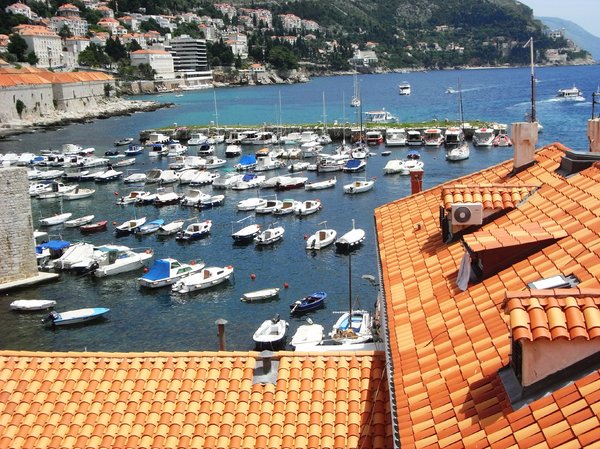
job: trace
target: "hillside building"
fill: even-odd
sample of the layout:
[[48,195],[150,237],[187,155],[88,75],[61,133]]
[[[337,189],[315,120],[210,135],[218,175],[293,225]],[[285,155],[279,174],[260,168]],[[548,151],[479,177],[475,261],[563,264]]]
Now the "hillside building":
[[173,56],[175,76],[183,81],[183,85],[190,87],[199,87],[204,84],[208,84],[212,82],[212,73],[209,68],[207,54],[206,39],[194,39],[187,35],[183,35],[169,40],[167,48]]
[[88,26],[87,20],[81,18],[79,8],[69,3],[66,3],[59,7],[56,15],[50,19],[49,26],[54,32],[58,33],[66,25],[73,36],[86,36],[89,27]]
[[38,59],[37,66],[41,68],[53,68],[65,66],[65,59],[63,55],[63,49],[61,37],[50,29],[42,26],[32,25],[19,25],[13,29],[17,33],[24,39],[28,47],[28,51],[34,52]]
[[170,80],[175,78],[174,59],[171,53],[165,50],[155,49],[144,49],[131,52],[130,57],[131,65],[136,66],[142,64],[148,64],[155,72],[155,80]]

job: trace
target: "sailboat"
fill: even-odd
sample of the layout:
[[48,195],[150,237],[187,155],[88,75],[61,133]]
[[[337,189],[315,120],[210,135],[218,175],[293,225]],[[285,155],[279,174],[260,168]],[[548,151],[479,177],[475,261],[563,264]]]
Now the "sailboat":
[[[470,148],[465,139],[460,144],[447,150],[446,155],[446,160],[451,161],[459,161],[464,160],[469,158],[470,154]],[[462,131],[464,124],[463,110],[462,95],[462,91],[459,80],[458,86],[459,100],[459,104],[460,126]]]
[[373,340],[372,318],[369,311],[361,309],[357,309],[353,310],[352,305],[352,282],[351,259],[351,254],[348,255],[349,279],[349,307],[348,311],[343,313],[333,326],[330,336],[334,343],[342,345],[355,345],[367,343]]
[[358,107],[362,104],[360,99],[358,82],[357,73],[354,73],[353,78],[353,96],[351,102],[351,106],[354,107]]
[[332,140],[327,130],[326,114],[325,105],[325,94],[324,92],[322,93],[323,99],[323,130],[322,134],[317,140],[317,142],[321,145],[325,145],[329,144],[333,141]]
[[526,116],[530,123],[538,123],[538,132],[541,132],[543,130],[543,126],[538,122],[536,114],[536,88],[537,80],[535,76],[534,65],[534,42],[532,36],[528,41],[523,47],[524,48],[528,46],[530,47],[530,57],[531,79],[530,83],[531,85],[531,110]]
[[207,144],[208,142],[211,146],[212,145],[219,143],[223,143],[225,141],[225,137],[223,134],[219,134],[219,130],[218,113],[216,97],[216,92],[217,91],[213,90],[213,94],[215,114],[215,124],[216,126],[215,131],[215,135],[212,136],[207,139]]

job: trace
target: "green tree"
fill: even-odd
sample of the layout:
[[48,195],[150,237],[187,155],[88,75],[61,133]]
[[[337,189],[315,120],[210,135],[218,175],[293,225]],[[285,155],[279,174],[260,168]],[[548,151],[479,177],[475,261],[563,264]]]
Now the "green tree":
[[18,34],[15,33],[10,35],[9,39],[9,43],[7,47],[8,52],[13,54],[17,59],[17,61],[22,62],[26,61],[26,53],[28,46],[25,40]]
[[119,38],[117,36],[114,40],[111,36],[106,42],[104,51],[115,63],[123,59],[127,59],[128,55],[125,46],[121,43]]
[[156,74],[156,72],[149,64],[143,63],[137,66],[137,67],[140,78],[146,80],[153,80]]
[[275,69],[280,70],[285,70],[294,69],[298,67],[298,62],[296,57],[293,52],[289,49],[283,46],[275,46],[271,48],[268,54],[267,60]]
[[62,39],[70,38],[74,36],[73,35],[69,27],[65,24],[63,24],[63,25],[59,31],[58,34]]
[[140,27],[141,30],[145,32],[152,31],[156,31],[160,33],[162,35],[167,34],[170,30],[166,30],[160,26],[156,20],[152,18],[151,18],[146,21],[141,22]]
[[35,52],[32,51],[27,54],[26,61],[31,65],[37,65],[37,64],[39,61],[39,59],[35,53]]
[[143,49],[142,48],[140,44],[139,44],[137,40],[133,39],[129,44],[128,47],[128,51],[131,52],[132,52]]
[[93,43],[91,43],[87,48],[80,53],[78,59],[78,63],[83,66],[96,67],[102,67],[107,65],[111,62],[109,58],[100,47]]
[[172,34],[175,36],[187,35],[191,37],[196,39],[200,39],[204,37],[203,32],[199,29],[197,24],[192,23],[182,22],[177,27]]

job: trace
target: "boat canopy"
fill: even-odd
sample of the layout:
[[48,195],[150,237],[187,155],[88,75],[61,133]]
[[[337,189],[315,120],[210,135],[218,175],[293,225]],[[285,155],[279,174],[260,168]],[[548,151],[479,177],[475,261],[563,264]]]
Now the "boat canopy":
[[351,159],[347,161],[345,167],[350,169],[357,168],[361,165],[362,161],[358,159]]
[[171,261],[163,259],[158,259],[160,260],[156,260],[154,264],[148,272],[142,276],[142,278],[151,281],[168,278],[170,275]]
[[51,250],[52,251],[59,251],[69,246],[70,246],[70,242],[61,240],[50,240],[50,241],[37,245],[36,246],[36,253],[40,254],[43,250],[47,248]]
[[247,165],[256,164],[257,161],[255,155],[245,155],[240,158],[239,164],[243,166],[243,165]]
[[257,176],[256,174],[252,173],[248,173],[244,175],[242,179],[243,182],[248,182],[256,178]]

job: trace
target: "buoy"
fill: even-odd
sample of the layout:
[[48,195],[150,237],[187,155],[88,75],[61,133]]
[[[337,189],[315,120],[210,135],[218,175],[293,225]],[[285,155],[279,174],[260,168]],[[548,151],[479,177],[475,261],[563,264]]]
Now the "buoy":
[[250,276],[251,279],[254,280],[255,280],[256,276],[253,272]]
[[119,192],[117,191],[115,191],[114,194],[115,196],[119,196]]
[[308,235],[306,234],[304,234],[304,240],[307,240],[308,239]]
[[146,273],[149,271],[148,267],[144,267],[143,272]]
[[112,224],[114,226],[116,226],[117,222],[113,221]]
[[284,284],[284,288],[286,288],[286,290],[289,286],[289,285],[286,281]]

